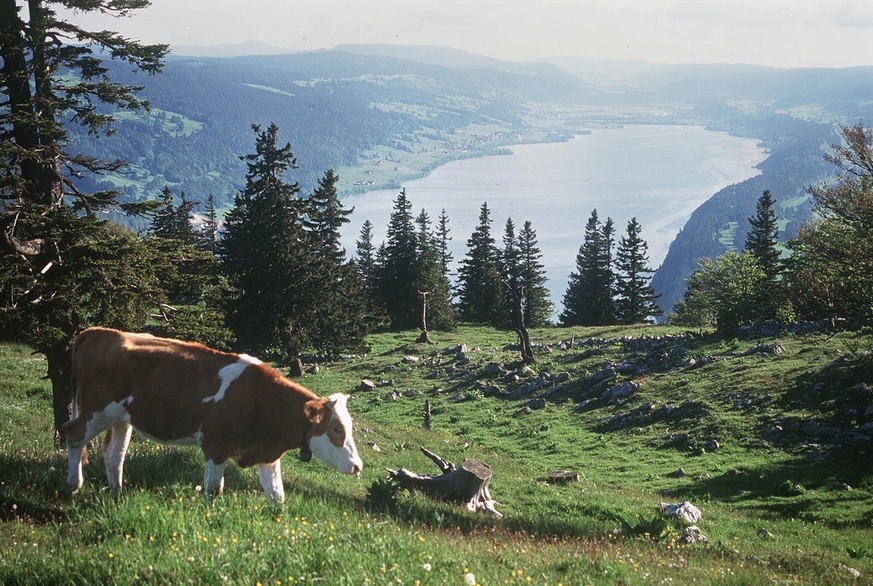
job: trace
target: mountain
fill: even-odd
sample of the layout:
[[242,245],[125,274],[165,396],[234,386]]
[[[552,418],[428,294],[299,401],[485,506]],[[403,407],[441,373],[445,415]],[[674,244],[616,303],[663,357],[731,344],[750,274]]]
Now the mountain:
[[176,45],[172,46],[170,57],[184,56],[191,57],[233,57],[257,55],[265,55],[284,54],[298,52],[292,49],[267,44],[253,39],[249,39],[240,43],[205,46],[194,46]]

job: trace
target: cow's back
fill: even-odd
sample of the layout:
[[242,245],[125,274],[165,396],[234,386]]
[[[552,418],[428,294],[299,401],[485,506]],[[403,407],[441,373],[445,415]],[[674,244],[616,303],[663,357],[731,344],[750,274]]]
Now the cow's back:
[[176,441],[191,437],[197,430],[210,406],[206,398],[215,394],[220,385],[219,370],[240,360],[236,355],[213,350],[199,344],[155,337],[147,334],[133,334],[105,328],[94,328],[83,331],[75,340],[73,348],[74,369],[80,404],[92,412],[101,410],[112,403],[122,404],[129,414],[131,425],[157,440]]

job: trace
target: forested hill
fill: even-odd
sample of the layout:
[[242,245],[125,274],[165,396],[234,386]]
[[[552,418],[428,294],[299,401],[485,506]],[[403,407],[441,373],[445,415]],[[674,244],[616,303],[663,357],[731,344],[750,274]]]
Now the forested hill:
[[325,169],[354,165],[368,150],[379,148],[411,151],[429,140],[436,146],[447,143],[439,138],[475,124],[480,133],[443,158],[449,159],[492,152],[501,145],[524,140],[518,133],[525,128],[533,102],[583,101],[598,94],[592,85],[552,65],[517,65],[505,63],[498,68],[447,67],[395,57],[337,50],[295,54],[225,58],[170,58],[161,74],[153,77],[133,76],[121,65],[109,73],[119,81],[145,86],[141,93],[152,105],[151,115],[122,115],[113,137],[97,139],[77,133],[74,148],[133,163],[127,175],[108,178],[131,199],[155,196],[166,184],[198,201],[213,193],[219,206],[228,201],[243,184],[245,169],[238,156],[253,151],[252,123],[279,125],[282,140],[290,142],[299,164],[295,177],[305,189],[312,188]]

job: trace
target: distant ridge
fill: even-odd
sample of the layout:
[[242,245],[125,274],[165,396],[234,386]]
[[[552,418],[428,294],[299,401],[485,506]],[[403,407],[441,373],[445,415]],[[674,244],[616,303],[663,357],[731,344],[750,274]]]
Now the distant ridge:
[[286,54],[298,52],[297,50],[267,44],[253,39],[249,39],[240,43],[223,44],[206,46],[171,45],[171,56],[188,57],[234,57],[260,55],[267,55]]

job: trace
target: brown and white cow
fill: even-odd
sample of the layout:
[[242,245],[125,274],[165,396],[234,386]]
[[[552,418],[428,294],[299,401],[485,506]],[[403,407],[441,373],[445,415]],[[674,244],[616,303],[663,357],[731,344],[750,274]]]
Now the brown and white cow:
[[338,393],[323,399],[251,356],[220,352],[200,344],[103,328],[93,328],[83,331],[73,342],[73,364],[76,387],[72,420],[63,427],[68,447],[68,485],[74,492],[83,485],[82,459],[86,443],[107,429],[104,445],[105,465],[110,489],[121,491],[123,466],[133,427],[143,435],[163,444],[200,445],[206,460],[203,487],[207,494],[223,491],[225,461],[232,459],[243,467],[257,465],[262,486],[269,500],[281,502],[285,499],[279,459],[288,450],[301,448],[301,460],[313,455],[344,473],[359,475],[363,465],[352,436],[352,422],[346,406],[347,396]]

